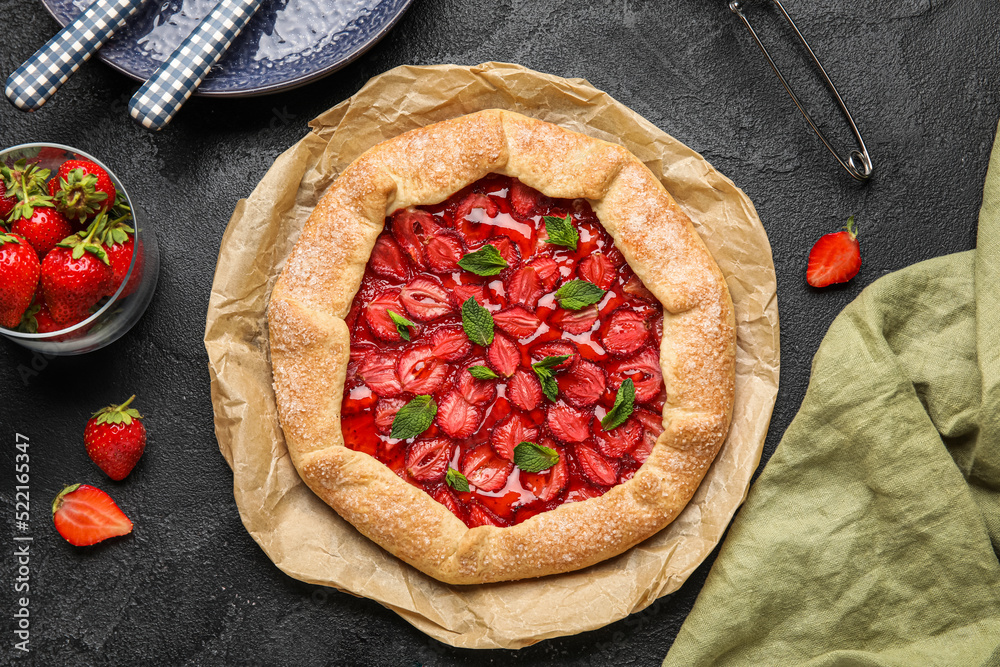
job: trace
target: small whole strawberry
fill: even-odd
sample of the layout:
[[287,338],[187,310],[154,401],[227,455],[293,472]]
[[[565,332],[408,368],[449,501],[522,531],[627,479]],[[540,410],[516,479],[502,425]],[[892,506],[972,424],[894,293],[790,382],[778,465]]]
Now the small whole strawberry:
[[69,219],[82,222],[101,212],[106,212],[115,204],[117,193],[109,175],[103,168],[93,162],[82,160],[68,160],[61,165],[56,176],[49,184],[50,195],[54,198],[56,208]]
[[[135,230],[122,219],[118,219],[108,224],[103,238],[110,265],[113,271],[113,279],[108,291],[108,296],[112,296],[124,282],[132,265],[132,259],[135,251],[134,234]],[[139,286],[143,268],[142,246],[140,241],[139,252],[132,274],[126,287],[121,294],[122,298],[134,292]]]
[[842,231],[826,234],[819,239],[810,251],[807,269],[807,282],[814,287],[823,287],[837,283],[844,283],[852,279],[859,271],[861,267],[860,245],[857,240],[857,233],[852,215]]
[[16,199],[13,195],[7,196],[7,187],[3,179],[0,179],[0,218],[6,220],[11,213],[16,203]]
[[66,239],[46,255],[41,265],[41,282],[44,298],[56,321],[62,323],[83,319],[94,305],[104,297],[113,278],[113,271],[98,232],[106,221],[103,215],[92,223],[88,229]]
[[11,231],[23,236],[33,247],[40,258],[44,258],[56,245],[73,234],[74,229],[68,220],[53,207],[36,207],[31,208],[31,213],[12,222]]
[[37,254],[30,244],[22,237],[13,233],[3,233],[0,227],[0,326],[14,328],[18,326],[23,315],[31,303],[37,288],[40,272],[40,266]]
[[86,425],[84,439],[88,455],[103,471],[116,481],[124,479],[136,465],[144,450],[146,443],[146,431],[142,421],[142,417],[136,409],[128,407],[135,398],[134,394],[124,404],[109,406],[95,413]]
[[95,544],[111,537],[126,535],[132,531],[133,524],[109,496],[101,490],[87,484],[75,484],[66,487],[54,499],[52,506],[54,524],[60,535],[74,546],[86,546]]

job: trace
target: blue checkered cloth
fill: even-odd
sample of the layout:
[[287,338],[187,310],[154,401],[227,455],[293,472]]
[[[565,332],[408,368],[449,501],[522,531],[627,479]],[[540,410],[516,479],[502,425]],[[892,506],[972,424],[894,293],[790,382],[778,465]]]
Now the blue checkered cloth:
[[101,47],[128,18],[135,13],[146,0],[96,0],[71,23],[62,30],[7,78],[5,93],[8,99],[18,108],[27,111],[37,110],[48,100],[79,66]]
[[209,14],[169,58],[137,92],[130,102],[129,111],[132,118],[147,129],[158,130],[167,125],[186,100],[190,97],[205,77],[210,69],[224,54],[260,5],[263,0],[221,0]]

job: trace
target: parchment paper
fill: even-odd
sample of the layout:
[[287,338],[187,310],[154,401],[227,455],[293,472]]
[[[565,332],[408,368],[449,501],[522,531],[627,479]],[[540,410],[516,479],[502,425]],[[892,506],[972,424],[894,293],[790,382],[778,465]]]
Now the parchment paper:
[[[245,527],[282,572],[306,582],[325,585],[378,601],[430,636],[453,646],[472,648],[520,648],[547,638],[593,630],[625,617],[678,588],[711,551],[743,499],[760,457],[777,390],[779,361],[776,283],[769,241],[750,200],[700,156],[584,80],[559,78],[508,64],[488,63],[477,66],[398,67],[369,81],[357,94],[313,120],[311,134],[280,156],[247,200],[239,201],[223,238],[208,312],[205,339],[210,362],[216,434],[222,454],[233,469],[235,498]],[[476,586],[448,586],[422,574],[367,540],[310,491],[299,478],[289,459],[277,418],[269,359],[266,310],[271,288],[309,213],[339,172],[364,150],[403,131],[486,108],[505,108],[626,146],[652,170],[687,212],[725,274],[735,305],[738,336],[736,398],[731,433],[690,504],[669,527],[622,555],[579,572],[516,582]]]

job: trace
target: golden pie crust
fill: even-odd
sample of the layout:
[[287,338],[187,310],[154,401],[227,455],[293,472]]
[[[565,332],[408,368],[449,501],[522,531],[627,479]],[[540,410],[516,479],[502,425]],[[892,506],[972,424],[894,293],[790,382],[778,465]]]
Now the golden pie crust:
[[[410,131],[367,150],[342,172],[310,216],[272,292],[268,313],[271,355],[278,412],[291,458],[302,479],[314,492],[367,537],[422,572],[449,584],[475,584],[521,579],[576,570],[620,554],[668,525],[686,506],[728,434],[734,391],[735,328],[732,302],[722,274],[686,216],[652,173],[625,148],[504,110],[487,110]],[[667,393],[663,414],[665,428],[648,458],[633,477],[595,498],[562,505],[510,527],[480,526],[471,529],[425,491],[404,481],[376,458],[345,447],[339,418],[351,343],[345,319],[386,216],[405,207],[438,203],[492,172],[510,176],[552,198],[586,198],[632,269],[665,308],[660,364]]]

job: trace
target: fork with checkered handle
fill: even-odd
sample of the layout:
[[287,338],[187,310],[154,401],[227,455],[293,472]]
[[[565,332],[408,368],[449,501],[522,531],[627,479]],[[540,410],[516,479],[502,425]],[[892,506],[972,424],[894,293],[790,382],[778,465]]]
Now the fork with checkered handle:
[[167,60],[137,92],[129,102],[129,113],[134,120],[147,129],[159,130],[166,126],[184,103],[199,86],[211,68],[225,53],[261,4],[263,0],[221,0]]
[[140,7],[147,0],[95,0],[92,4],[10,75],[6,83],[5,94],[14,105],[23,111],[34,111],[40,108],[78,68],[96,52]]

